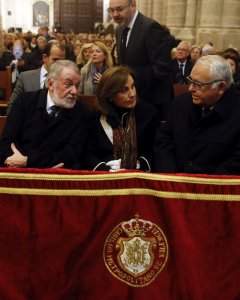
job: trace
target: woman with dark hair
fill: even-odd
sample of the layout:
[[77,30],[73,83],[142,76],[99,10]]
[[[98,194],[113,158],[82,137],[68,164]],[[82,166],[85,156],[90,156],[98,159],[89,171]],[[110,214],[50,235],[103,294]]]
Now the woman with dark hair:
[[233,76],[234,81],[234,85],[236,89],[240,91],[240,84],[239,67],[239,56],[237,56],[234,52],[230,52],[224,51],[223,55],[222,55],[228,62],[231,68]]
[[117,44],[115,43],[114,43],[111,50],[111,55],[113,62],[113,66],[117,66],[118,64],[117,48]]
[[97,91],[97,95],[99,107],[98,112],[93,116],[92,129],[88,140],[85,160],[87,169],[94,170],[117,171],[123,169],[139,169],[147,171],[151,171],[151,165],[152,151],[156,129],[160,123],[160,118],[156,109],[147,103],[138,101],[134,81],[134,75],[128,67],[124,66],[117,66],[108,69],[104,72],[99,83]]

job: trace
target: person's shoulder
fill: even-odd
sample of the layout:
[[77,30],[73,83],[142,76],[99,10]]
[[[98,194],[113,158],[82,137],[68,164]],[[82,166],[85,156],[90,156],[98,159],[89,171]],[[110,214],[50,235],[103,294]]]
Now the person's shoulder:
[[151,104],[150,104],[147,102],[143,100],[139,100],[135,108],[135,113],[138,114],[151,115],[149,114],[154,115],[159,115],[158,110]]
[[24,78],[28,78],[35,75],[36,74],[40,74],[40,69],[41,71],[40,67],[39,69],[30,70],[21,72],[20,75],[20,77]]
[[88,108],[85,104],[80,101],[76,101],[76,103],[72,110],[74,113],[75,114],[80,115],[78,116],[83,116],[87,118],[92,118],[95,113],[95,110],[94,109],[92,110]]
[[236,88],[235,88],[233,84],[225,91],[225,92],[222,97],[222,99],[223,99],[228,102],[229,101],[233,101],[237,104],[234,104],[240,106],[240,91]]
[[16,100],[13,102],[11,111],[12,110],[14,109],[19,111],[20,113],[23,111],[28,111],[40,104],[43,105],[47,100],[47,89],[43,89],[39,90],[31,92],[24,92],[17,96]]
[[42,98],[46,98],[47,96],[48,90],[46,89],[40,89],[36,91],[31,91],[22,93],[21,99],[22,97],[23,101],[36,101],[36,99],[40,98],[38,97]]
[[146,23],[144,24],[149,24],[149,25],[154,23],[158,23],[157,22],[149,17],[146,16],[139,12],[138,13],[136,20],[139,21]]

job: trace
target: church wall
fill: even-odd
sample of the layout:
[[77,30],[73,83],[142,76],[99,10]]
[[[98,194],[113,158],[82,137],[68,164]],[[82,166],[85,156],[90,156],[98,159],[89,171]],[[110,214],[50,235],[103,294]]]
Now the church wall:
[[[192,44],[197,43],[202,44],[208,41],[212,41],[217,51],[232,46],[237,47],[240,51],[240,0],[151,0],[136,0],[139,11],[163,24],[168,26],[174,36],[180,39],[189,41]],[[38,27],[33,27],[33,11],[32,7],[36,0],[0,0],[0,13],[2,17],[2,21],[3,29],[6,30],[11,27],[20,27],[25,31],[31,30],[33,32],[37,32]],[[49,28],[51,29],[53,25],[53,0],[42,0],[49,5]],[[108,6],[108,0],[104,0],[104,12]]]

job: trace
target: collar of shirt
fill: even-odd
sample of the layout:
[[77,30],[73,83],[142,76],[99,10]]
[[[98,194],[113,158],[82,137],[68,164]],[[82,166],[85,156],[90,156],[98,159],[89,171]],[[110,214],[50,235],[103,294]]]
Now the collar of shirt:
[[54,104],[55,106],[55,104],[51,97],[50,96],[49,92],[48,90],[47,99],[47,104],[46,109],[49,115],[50,112],[51,114],[51,108]]
[[134,16],[133,17],[131,21],[128,25],[127,27],[131,30],[128,31],[127,37],[126,44],[127,46],[129,39],[131,32],[131,31],[133,27],[138,14],[138,11],[136,11]]
[[44,66],[44,64],[41,68],[40,73],[40,88],[43,88],[45,80],[46,80],[46,74],[48,73]]
[[182,64],[184,69],[187,61],[186,59],[184,62],[182,62],[178,61],[179,68],[180,68],[180,64],[181,66]]

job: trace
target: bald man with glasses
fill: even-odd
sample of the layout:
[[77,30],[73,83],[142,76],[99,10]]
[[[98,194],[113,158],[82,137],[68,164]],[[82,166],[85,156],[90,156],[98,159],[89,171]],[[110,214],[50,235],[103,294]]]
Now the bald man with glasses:
[[167,122],[160,127],[157,134],[154,150],[155,164],[155,171],[159,172],[182,173],[209,174],[240,174],[240,94],[233,86],[232,72],[228,63],[225,59],[217,55],[208,55],[200,58],[196,63],[187,79],[189,84],[189,93],[183,94],[179,96],[173,101],[171,111]]
[[136,72],[136,87],[139,97],[155,106],[159,111],[162,120],[165,120],[167,115],[169,106],[172,99],[172,71],[171,50],[175,45],[175,40],[165,28],[155,21],[141,14],[137,9],[135,0],[110,0],[108,9],[107,10],[110,16],[119,25],[116,31],[116,35],[118,59],[120,65],[128,65]]

